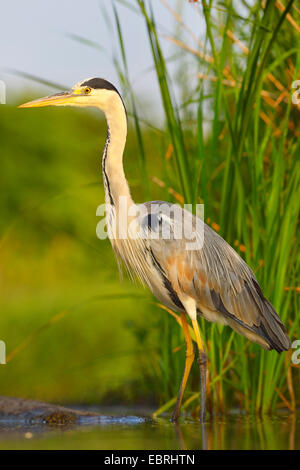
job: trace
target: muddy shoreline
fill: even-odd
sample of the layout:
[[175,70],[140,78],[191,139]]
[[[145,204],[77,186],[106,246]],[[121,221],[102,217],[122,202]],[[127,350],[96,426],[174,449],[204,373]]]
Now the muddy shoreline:
[[14,420],[19,421],[27,421],[31,423],[39,423],[63,425],[75,423],[87,419],[94,419],[96,420],[102,416],[99,414],[82,410],[78,410],[53,404],[50,404],[33,400],[29,400],[18,398],[0,396],[0,421]]

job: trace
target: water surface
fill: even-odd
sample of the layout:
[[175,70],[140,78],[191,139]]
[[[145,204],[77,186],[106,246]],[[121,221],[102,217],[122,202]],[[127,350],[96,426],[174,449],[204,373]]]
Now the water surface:
[[[42,423],[10,419],[0,421],[0,449],[71,449],[140,450],[155,450],[238,449],[300,449],[300,414],[296,415],[285,413],[270,417],[269,416],[259,417],[247,416],[232,412],[228,416],[215,417],[204,424],[190,418],[182,418],[177,425],[171,423],[169,415],[153,421],[150,411],[132,410],[128,414],[119,409],[100,410],[104,415],[99,418],[84,418],[74,425],[49,425]],[[90,411],[100,411],[94,408]]]

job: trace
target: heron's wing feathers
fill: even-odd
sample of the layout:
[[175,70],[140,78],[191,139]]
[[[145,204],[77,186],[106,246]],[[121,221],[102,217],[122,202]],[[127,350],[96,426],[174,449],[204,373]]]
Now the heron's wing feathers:
[[[186,249],[192,240],[184,238],[178,239],[172,238],[168,239],[150,240],[151,249],[159,265],[170,282],[172,287],[179,297],[183,294],[192,297],[196,301],[199,311],[209,318],[209,314],[215,315],[216,321],[224,319],[228,324],[239,332],[255,340],[251,335],[257,335],[265,341],[267,347],[280,351],[289,349],[290,342],[283,324],[273,307],[263,294],[253,272],[231,246],[221,237],[202,221],[189,213],[182,211],[187,218],[193,218],[194,227],[197,218],[197,232],[202,243],[199,249]],[[157,213],[151,213],[153,218],[157,217]],[[173,218],[173,233],[176,220]],[[164,217],[172,217],[168,212]],[[155,228],[158,230],[158,223]]]

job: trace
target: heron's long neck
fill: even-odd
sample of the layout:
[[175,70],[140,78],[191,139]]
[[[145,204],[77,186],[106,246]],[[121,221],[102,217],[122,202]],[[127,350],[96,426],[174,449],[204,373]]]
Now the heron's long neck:
[[113,205],[116,209],[119,207],[120,197],[127,198],[128,206],[132,205],[132,201],[127,181],[126,180],[123,167],[123,153],[126,141],[127,131],[127,121],[125,109],[121,99],[116,94],[110,101],[109,105],[105,111],[108,127],[107,138],[103,154],[102,167],[105,190],[106,203]]

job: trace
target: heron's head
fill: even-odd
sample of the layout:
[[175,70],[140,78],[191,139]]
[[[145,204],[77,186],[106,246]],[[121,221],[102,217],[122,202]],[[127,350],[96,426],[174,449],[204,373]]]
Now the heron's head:
[[86,107],[88,106],[97,107],[105,111],[116,98],[119,100],[121,98],[116,88],[109,82],[104,79],[98,78],[90,78],[82,81],[73,86],[71,90],[54,94],[28,102],[19,106],[22,108],[37,107],[52,106],[69,106]]

